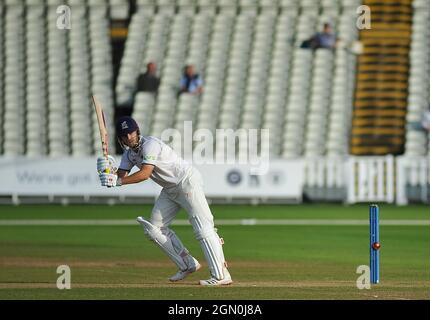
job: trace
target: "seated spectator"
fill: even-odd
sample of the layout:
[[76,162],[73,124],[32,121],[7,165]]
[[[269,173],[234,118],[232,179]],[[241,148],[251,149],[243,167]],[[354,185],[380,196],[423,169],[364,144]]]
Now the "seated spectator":
[[137,82],[137,91],[139,91],[157,93],[160,82],[160,80],[156,75],[156,70],[157,68],[155,63],[151,62],[147,64],[147,69],[145,73],[139,75]]
[[307,40],[303,41],[301,48],[309,48],[314,50],[317,49],[321,48],[330,49],[334,49],[336,46],[337,40],[336,36],[333,31],[331,25],[328,23],[324,23],[323,30],[322,32],[317,32],[314,36]]
[[184,73],[180,81],[180,92],[178,93],[188,93],[197,95],[202,93],[203,89],[203,82],[199,74],[195,73],[195,70],[193,65],[187,65],[184,69]]

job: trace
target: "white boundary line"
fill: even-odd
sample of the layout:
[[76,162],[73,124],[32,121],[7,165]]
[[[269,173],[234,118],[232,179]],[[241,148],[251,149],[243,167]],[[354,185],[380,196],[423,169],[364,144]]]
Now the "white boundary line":
[[[329,219],[244,219],[219,219],[214,221],[216,225],[230,225],[234,226],[241,225],[246,225],[250,226],[257,225],[269,225],[273,226],[280,225],[303,226],[321,225],[332,226],[348,226],[369,225],[369,220],[363,220]],[[137,221],[130,219],[102,219],[98,220],[90,219],[45,219],[31,220],[24,219],[20,220],[0,220],[0,226],[121,226],[138,225]],[[392,226],[430,226],[430,220],[408,220],[381,220],[379,225]],[[190,225],[189,220],[178,219],[173,222],[173,225]]]

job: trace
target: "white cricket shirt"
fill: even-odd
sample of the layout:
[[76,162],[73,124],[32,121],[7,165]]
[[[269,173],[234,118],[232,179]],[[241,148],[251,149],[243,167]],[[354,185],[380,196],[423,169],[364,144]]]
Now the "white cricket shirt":
[[144,164],[149,164],[154,166],[154,168],[150,178],[162,187],[172,187],[177,185],[191,169],[191,165],[180,157],[172,148],[159,139],[151,136],[141,136],[139,141],[140,147],[137,153],[130,149],[128,149],[123,153],[119,169],[129,171],[135,166],[140,168]]

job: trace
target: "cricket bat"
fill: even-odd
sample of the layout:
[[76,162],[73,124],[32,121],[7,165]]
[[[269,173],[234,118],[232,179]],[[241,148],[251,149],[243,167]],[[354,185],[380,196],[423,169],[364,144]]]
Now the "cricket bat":
[[[107,159],[108,159],[108,135],[107,131],[105,118],[102,106],[101,105],[94,95],[92,95],[93,104],[94,106],[97,118],[101,141],[102,149],[103,156]],[[110,173],[108,168],[105,172],[106,173]]]

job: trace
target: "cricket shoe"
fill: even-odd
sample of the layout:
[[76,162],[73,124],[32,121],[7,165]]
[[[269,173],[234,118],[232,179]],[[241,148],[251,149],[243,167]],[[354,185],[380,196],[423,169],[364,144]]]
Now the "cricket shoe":
[[198,261],[194,258],[192,256],[193,264],[193,265],[187,269],[185,270],[179,270],[176,274],[169,278],[170,281],[174,282],[182,280],[187,276],[192,273],[198,271],[201,267],[201,266]]
[[200,280],[200,285],[205,286],[213,286],[228,285],[232,283],[233,283],[231,276],[227,268],[224,268],[224,278],[220,280],[213,277],[207,280]]

